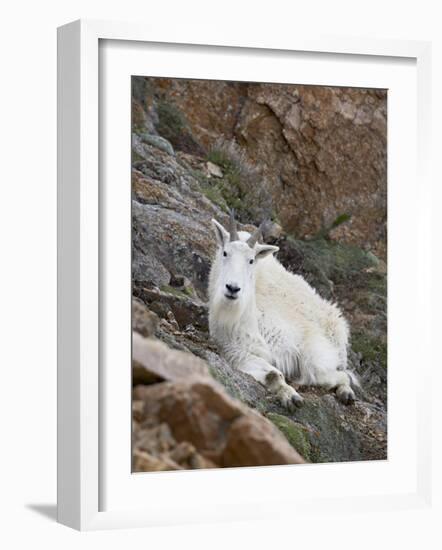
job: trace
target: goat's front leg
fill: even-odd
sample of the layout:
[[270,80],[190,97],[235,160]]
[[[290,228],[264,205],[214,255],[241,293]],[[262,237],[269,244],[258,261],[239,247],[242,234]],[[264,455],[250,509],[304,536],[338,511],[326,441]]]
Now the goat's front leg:
[[249,374],[276,396],[283,406],[292,411],[303,404],[303,398],[297,393],[295,389],[286,382],[282,373],[263,359],[258,357],[254,357],[239,365],[239,369],[244,372]]

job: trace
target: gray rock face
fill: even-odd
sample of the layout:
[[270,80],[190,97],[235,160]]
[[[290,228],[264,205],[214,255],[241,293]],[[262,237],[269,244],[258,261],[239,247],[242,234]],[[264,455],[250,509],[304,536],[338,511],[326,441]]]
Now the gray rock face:
[[165,139],[160,136],[153,135],[149,133],[143,133],[139,136],[143,142],[147,144],[157,148],[165,152],[170,155],[175,155],[174,149],[170,143]]
[[[280,247],[279,258],[288,269],[300,274],[325,297],[339,303],[351,325],[350,365],[362,381],[356,403],[348,408],[338,402],[332,394],[315,388],[298,388],[305,399],[305,406],[290,415],[251,377],[232,368],[219,354],[208,333],[207,308],[207,285],[211,259],[216,247],[210,223],[212,217],[227,225],[228,220],[226,196],[217,193],[223,186],[235,183],[225,178],[226,169],[222,166],[223,179],[207,174],[207,157],[189,145],[183,150],[176,147],[176,154],[148,143],[135,134],[133,141],[132,195],[133,199],[133,260],[134,330],[144,336],[154,336],[171,348],[190,353],[206,362],[210,374],[229,395],[273,422],[291,445],[308,461],[317,462],[381,459],[387,458],[387,411],[386,270],[384,261],[360,246],[330,239],[300,240],[287,233],[287,224],[275,225],[265,238]],[[361,101],[349,92],[348,99],[336,92],[324,92],[325,114],[315,114],[314,101],[321,101],[321,97],[308,95],[309,114],[307,119],[300,100],[287,112],[287,97],[283,93],[279,101],[277,90],[238,88],[225,88],[226,93],[247,94],[255,109],[268,103],[287,128],[287,139],[298,139],[306,119],[317,131],[315,140],[327,126],[329,116],[338,124],[338,116],[367,131],[383,131],[384,114],[376,114],[380,98],[367,93]],[[186,130],[202,149],[212,142],[226,124],[233,124],[234,117],[231,112],[216,122],[201,115],[199,125],[206,124],[206,131],[196,130],[194,121]],[[144,107],[137,99],[139,132],[155,132],[155,103],[148,96]],[[184,447],[173,456],[186,456],[182,463],[168,456],[174,464],[214,464],[208,455],[201,456],[193,443],[194,450]],[[168,469],[163,463],[146,456],[151,451],[140,447],[136,464],[151,464],[152,469]],[[252,143],[253,126],[241,104],[228,96],[247,123],[248,141]],[[134,380],[148,386],[158,384],[158,378],[147,376],[138,369]],[[324,152],[311,153],[313,162],[329,151],[324,141]],[[384,236],[376,235],[379,251],[385,246]],[[157,427],[153,438],[166,436],[163,428]],[[363,200],[369,201],[371,190],[362,190]],[[193,104],[195,110],[190,120],[204,109]],[[256,139],[261,141],[263,129],[256,129]],[[180,444],[174,434],[170,449]],[[349,241],[358,242],[356,228]],[[188,102],[184,111],[187,117],[191,111]],[[344,193],[343,189],[334,189],[338,196]],[[358,227],[364,236],[363,220]],[[234,462],[237,458],[234,452],[229,459]],[[186,97],[177,102],[191,101]],[[237,438],[238,449],[243,443]]]

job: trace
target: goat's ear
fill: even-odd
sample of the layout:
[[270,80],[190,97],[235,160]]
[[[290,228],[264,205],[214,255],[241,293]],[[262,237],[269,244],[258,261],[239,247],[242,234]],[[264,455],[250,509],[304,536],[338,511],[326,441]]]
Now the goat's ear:
[[212,223],[218,243],[222,248],[229,240],[229,234],[223,226],[218,222],[214,219],[212,219]]
[[269,255],[274,253],[278,251],[280,247],[269,245],[262,244],[258,244],[255,246],[256,254],[256,259],[262,259]]

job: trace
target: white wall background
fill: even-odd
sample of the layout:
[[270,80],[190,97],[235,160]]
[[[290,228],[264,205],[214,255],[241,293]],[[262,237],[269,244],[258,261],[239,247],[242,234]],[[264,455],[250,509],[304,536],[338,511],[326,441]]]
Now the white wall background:
[[[360,35],[393,38],[433,40],[434,48],[433,102],[434,106],[433,177],[439,184],[434,202],[434,233],[442,237],[442,227],[437,207],[441,199],[440,143],[442,83],[442,33],[437,0],[389,2],[385,0],[311,0],[302,2],[275,0],[271,2],[224,0],[149,2],[145,0],[65,0],[61,2],[18,0],[2,6],[1,50],[0,125],[1,133],[0,190],[1,257],[0,312],[1,332],[0,361],[1,377],[0,396],[1,427],[0,434],[0,545],[5,548],[37,547],[56,548],[93,548],[104,545],[108,548],[130,548],[138,544],[153,549],[185,548],[214,550],[229,547],[275,548],[278,544],[287,548],[356,547],[360,550],[383,548],[440,548],[442,537],[437,519],[442,517],[440,473],[441,454],[438,393],[441,387],[440,374],[431,389],[436,415],[433,424],[436,498],[432,509],[419,511],[400,511],[385,515],[322,516],[319,529],[315,518],[294,518],[291,523],[266,522],[163,529],[86,533],[80,534],[58,525],[46,517],[55,514],[56,448],[56,152],[56,27],[79,17],[157,22],[159,26],[222,27],[228,37],[230,29],[258,28],[269,37],[309,29],[313,33]],[[434,263],[434,281],[442,281],[441,263]],[[434,333],[437,337],[442,323],[434,316]],[[435,291],[435,301],[441,298],[440,286]]]

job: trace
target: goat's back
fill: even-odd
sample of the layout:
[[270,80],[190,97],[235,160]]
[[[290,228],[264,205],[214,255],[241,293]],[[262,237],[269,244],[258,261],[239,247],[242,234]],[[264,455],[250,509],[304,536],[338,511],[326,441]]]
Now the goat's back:
[[324,299],[307,283],[303,277],[287,271],[276,258],[270,256],[258,262],[256,277],[256,301],[258,309],[269,318],[304,331],[315,331],[320,330],[340,347],[346,347],[348,338],[348,329],[347,324],[338,307]]

